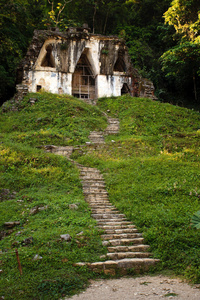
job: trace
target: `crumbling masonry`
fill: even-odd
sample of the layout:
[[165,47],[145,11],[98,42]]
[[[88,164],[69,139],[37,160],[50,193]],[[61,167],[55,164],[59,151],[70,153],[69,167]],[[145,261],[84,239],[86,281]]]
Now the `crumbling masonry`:
[[42,89],[54,93],[72,95],[79,98],[88,99],[94,99],[106,96],[119,96],[128,92],[132,96],[136,96],[154,98],[154,88],[152,82],[139,76],[137,70],[132,67],[127,48],[124,41],[114,36],[105,36],[89,33],[87,26],[79,28],[70,28],[65,32],[42,30],[35,30],[33,38],[27,53],[18,70],[17,83],[17,89],[21,94],[23,91],[36,92]]

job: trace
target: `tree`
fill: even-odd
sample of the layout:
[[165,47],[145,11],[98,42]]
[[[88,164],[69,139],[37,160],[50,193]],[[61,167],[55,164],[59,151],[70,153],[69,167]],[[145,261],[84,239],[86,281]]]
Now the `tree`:
[[175,35],[173,36],[177,38],[177,45],[167,51],[161,56],[162,66],[163,71],[165,72],[167,77],[172,77],[177,82],[182,82],[182,87],[189,87],[188,82],[192,81],[193,83],[194,98],[197,103],[198,98],[200,79],[200,3],[195,0],[173,0],[170,8],[166,11],[164,15],[165,21],[168,25],[173,26],[175,30]]
[[[43,19],[43,23],[47,26],[51,25],[53,27],[59,28],[60,30],[64,30],[68,28],[69,25],[71,25],[70,21],[69,23],[66,17],[65,11],[64,11],[67,5],[68,4],[72,2],[74,0],[60,0],[60,2],[52,0],[47,0],[47,8],[49,3],[51,7],[51,10],[49,11],[46,10],[46,14],[47,16]],[[62,15],[62,19],[61,17]]]
[[0,12],[1,10],[0,19],[0,78],[1,76],[0,85],[0,103],[2,103],[6,100],[10,98],[13,94],[15,90],[15,82],[16,70],[19,63],[21,59],[25,53],[28,45],[29,40],[32,36],[33,31],[35,27],[39,28],[41,23],[42,13],[44,6],[43,0],[34,0],[30,1],[26,0],[1,0],[0,5]]
[[176,33],[180,35],[182,41],[198,41],[200,42],[199,38],[200,30],[200,2],[196,0],[173,0],[171,6],[164,14],[165,22],[169,24],[170,25],[174,26]]

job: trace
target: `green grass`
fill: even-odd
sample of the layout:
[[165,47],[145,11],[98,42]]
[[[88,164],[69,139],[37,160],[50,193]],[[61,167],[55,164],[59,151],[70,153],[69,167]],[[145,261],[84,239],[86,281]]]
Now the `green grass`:
[[125,96],[118,98],[102,99],[98,100],[98,106],[112,116],[120,119],[121,128],[119,135],[107,137],[107,143],[102,150],[80,157],[75,152],[74,156],[81,163],[90,166],[96,166],[103,172],[111,202],[133,222],[143,233],[146,242],[150,245],[155,257],[161,259],[160,270],[169,269],[193,282],[200,282],[200,231],[191,228],[190,223],[192,215],[200,209],[200,113],[194,111],[145,99],[133,98]]
[[[48,143],[57,145],[80,144],[86,141],[90,130],[106,127],[106,121],[99,109],[88,105],[76,99],[44,93],[42,94],[29,95],[22,101],[19,112],[1,112],[0,130],[1,134],[0,155],[0,213],[1,217],[0,226],[0,232],[8,235],[0,241],[0,268],[3,272],[0,281],[0,296],[5,296],[5,299],[58,299],[65,295],[70,295],[86,285],[88,280],[93,274],[84,268],[80,269],[73,267],[74,263],[82,261],[96,261],[100,260],[99,256],[105,253],[100,238],[100,233],[95,226],[95,222],[90,216],[90,210],[84,198],[77,168],[65,158],[45,153],[35,147]],[[20,221],[20,225],[14,227],[10,233],[4,226],[4,222]],[[17,247],[22,266],[23,276],[19,274],[15,252]],[[59,236],[63,234],[70,234],[71,242],[62,241]],[[38,98],[37,102],[33,107],[29,103],[29,96]],[[31,214],[31,209],[45,207],[35,214]],[[77,204],[78,210],[69,209],[69,204]],[[25,245],[24,240],[31,237],[32,244]],[[36,261],[32,260],[37,253],[43,259]]]
[[[19,112],[13,112],[8,110],[12,107],[12,103],[8,102],[8,103],[3,110],[8,112],[1,115],[0,125],[1,134],[6,134],[6,137],[13,142],[17,142],[32,146],[40,146],[50,144],[64,146],[70,145],[83,144],[87,141],[90,130],[101,129],[105,129],[107,125],[106,119],[98,108],[93,106],[89,106],[82,101],[69,96],[64,96],[47,93],[38,93],[36,94],[28,94],[19,105]],[[37,99],[36,103],[32,106],[29,101],[31,97]]]
[[[44,93],[39,93],[26,96],[19,105],[19,111],[9,111],[13,104],[8,102],[4,111],[0,111],[0,178],[0,231],[3,235],[7,234],[0,242],[0,267],[2,271],[0,279],[0,295],[8,299],[59,299],[67,295],[71,295],[86,286],[89,279],[97,276],[85,268],[73,267],[74,263],[82,261],[99,261],[101,256],[106,250],[101,244],[100,233],[95,226],[95,222],[90,216],[90,210],[84,198],[77,168],[65,158],[42,152],[38,147],[48,144],[61,145],[80,145],[86,143],[90,130],[104,130],[107,125],[103,110],[109,115],[120,119],[120,133],[114,136],[106,136],[106,146],[87,155],[87,145],[82,156],[78,150],[72,157],[84,165],[98,167],[103,173],[111,202],[132,221],[136,224],[145,237],[145,242],[150,245],[153,255],[161,260],[157,270],[162,273],[169,269],[175,274],[181,275],[190,281],[200,283],[200,231],[190,227],[190,221],[193,214],[200,209],[200,113],[194,111],[145,99],[126,97],[99,99],[97,107],[90,106],[75,98]],[[4,222],[19,221],[20,225],[15,226],[10,233],[4,226]],[[19,252],[23,273],[20,277],[17,265],[15,249]],[[60,234],[70,234],[71,240],[67,242],[60,239]],[[34,106],[29,103],[30,96],[38,99]],[[31,210],[35,207],[44,208],[31,215]],[[70,210],[69,205],[76,203],[78,210]],[[33,261],[33,257],[37,254],[43,258],[41,260]],[[31,238],[32,243],[26,245],[24,239]]]

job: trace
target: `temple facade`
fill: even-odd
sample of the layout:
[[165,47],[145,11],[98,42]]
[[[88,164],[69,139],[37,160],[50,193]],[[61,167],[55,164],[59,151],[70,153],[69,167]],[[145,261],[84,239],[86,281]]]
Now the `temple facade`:
[[65,32],[60,32],[57,30],[36,30],[27,53],[18,70],[18,76],[17,81],[19,89],[23,87],[29,92],[36,92],[42,89],[49,92],[53,93],[73,95],[78,98],[87,99],[96,99],[101,97],[120,96],[127,93],[133,96],[147,97],[154,98],[154,88],[152,82],[146,79],[141,78],[136,69],[134,69],[131,63],[127,48],[124,41],[115,36],[104,36],[95,34],[91,34],[87,26],[79,28],[70,28]]

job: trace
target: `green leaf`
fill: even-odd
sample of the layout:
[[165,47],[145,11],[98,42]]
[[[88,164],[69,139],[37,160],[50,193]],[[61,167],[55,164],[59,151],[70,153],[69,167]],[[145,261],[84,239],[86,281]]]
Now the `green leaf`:
[[192,216],[191,221],[191,226],[195,228],[200,229],[200,210],[198,211]]

